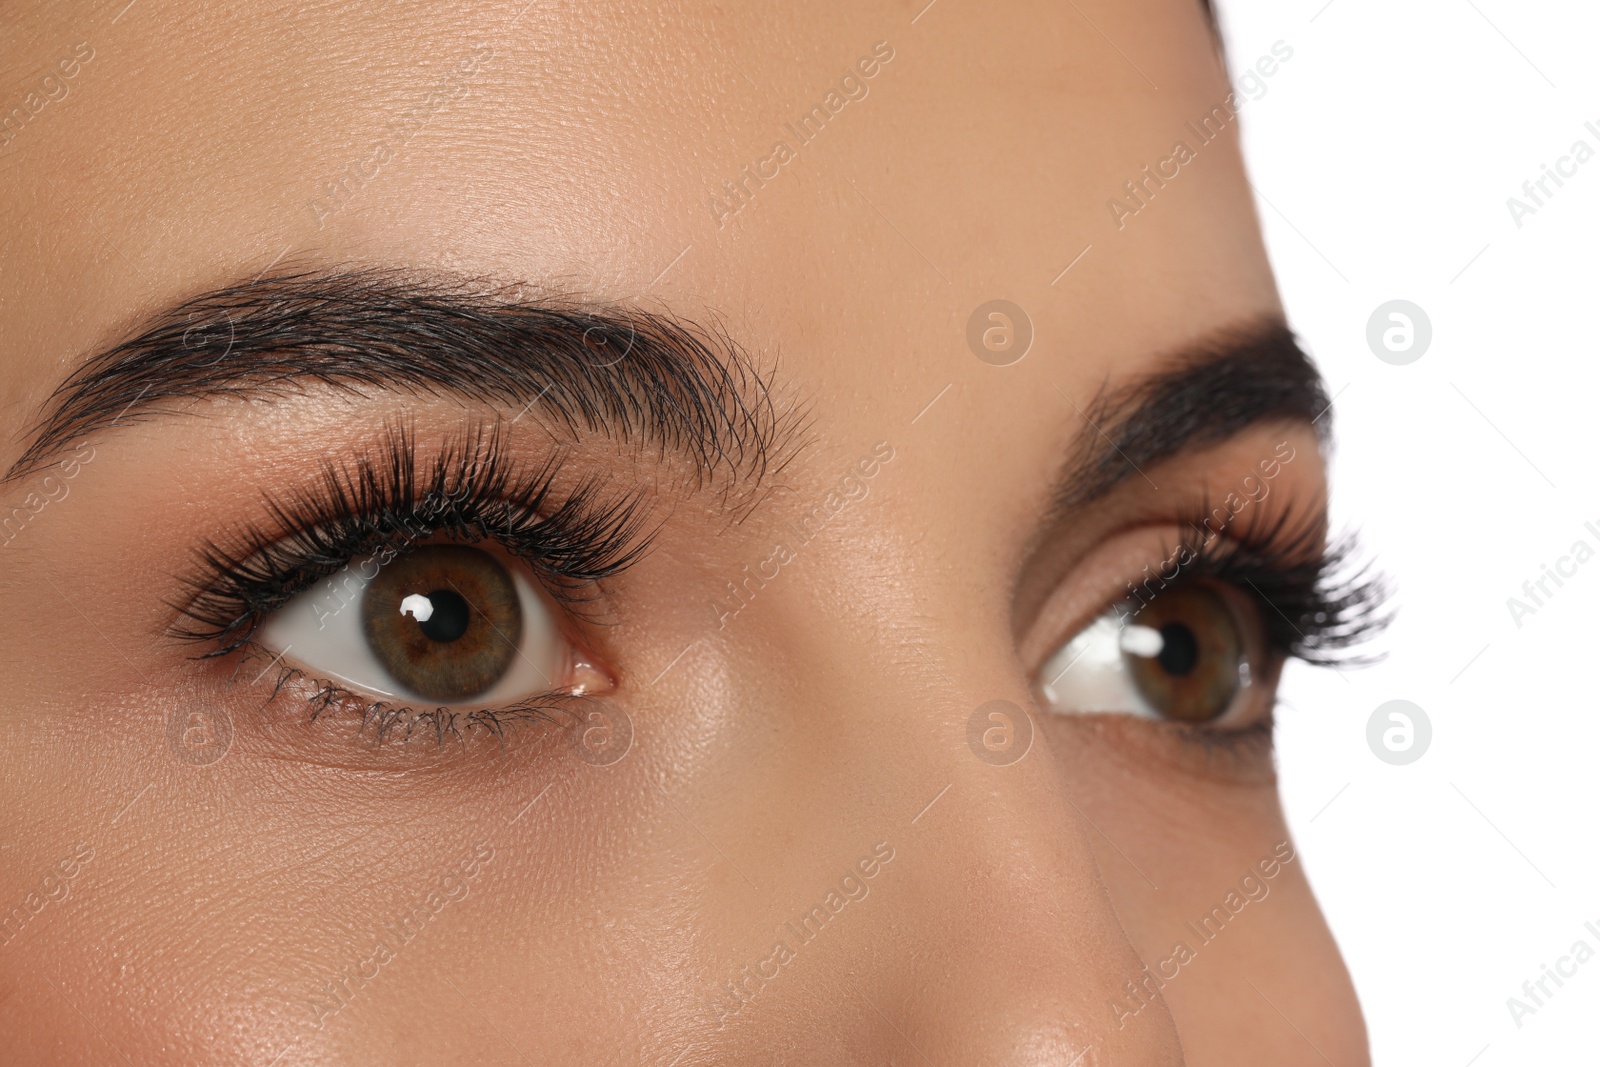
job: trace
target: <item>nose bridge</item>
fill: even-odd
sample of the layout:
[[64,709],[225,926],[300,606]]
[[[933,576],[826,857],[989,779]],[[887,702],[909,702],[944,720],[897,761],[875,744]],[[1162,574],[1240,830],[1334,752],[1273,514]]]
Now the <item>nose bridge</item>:
[[772,669],[760,689],[788,744],[804,751],[785,764],[806,777],[801,811],[771,810],[763,818],[785,827],[791,855],[835,853],[841,839],[886,840],[895,857],[863,886],[874,896],[841,931],[854,950],[847,962],[872,1010],[836,1008],[870,1029],[870,1039],[902,1061],[907,1041],[934,1063],[1166,1067],[1184,1062],[1173,1021],[1159,990],[1138,987],[1145,973],[1102,880],[1092,843],[1017,661],[1006,578],[990,564],[928,565],[923,560],[965,560],[957,545],[918,541],[915,558],[899,534],[879,528],[840,567],[779,593],[765,612],[750,614],[744,637]]
[[[959,1062],[978,1064],[1174,1064],[1183,1062],[1172,1019],[1158,991],[1138,986],[1143,966],[1119,918],[1101,876],[1085,823],[1071,800],[1032,710],[1024,702],[995,698],[979,703],[966,723],[947,724],[941,750],[955,749],[946,790],[918,819],[905,847],[917,905],[928,908],[926,928],[939,934],[920,950],[944,965],[904,990],[908,1027],[943,1032],[940,1047],[960,1051]],[[926,753],[931,764],[943,753]]]
[[[1024,684],[1014,675],[1014,656],[996,640],[988,652],[975,651],[983,641],[920,630],[855,646],[856,664],[843,684],[851,690],[846,761],[861,757],[850,773],[868,778],[879,796],[902,798],[892,806],[904,813],[897,835],[892,907],[873,931],[873,1016],[889,1027],[889,1044],[898,1037],[942,1053],[935,1063],[1180,1065],[1182,1054],[1170,1014],[1158,990],[1139,984],[1145,974],[1102,880],[1089,835]],[[848,622],[823,641],[847,640]]]

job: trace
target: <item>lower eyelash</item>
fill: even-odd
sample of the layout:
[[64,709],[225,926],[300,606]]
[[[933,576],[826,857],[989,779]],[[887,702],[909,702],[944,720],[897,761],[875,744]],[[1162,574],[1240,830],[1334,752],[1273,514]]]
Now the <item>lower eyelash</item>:
[[503,744],[509,729],[535,722],[560,729],[559,697],[543,696],[498,709],[456,709],[445,707],[418,709],[369,700],[335,683],[321,682],[309,699],[310,721],[314,722],[336,708],[348,708],[354,703],[361,714],[360,734],[370,734],[379,744],[393,740],[410,742],[416,733],[433,737],[438,744],[469,739],[471,735],[487,732]]
[[[301,668],[280,663],[267,704],[283,696],[286,690],[306,703],[309,723],[344,711],[360,717],[359,734],[369,735],[379,744],[391,741],[410,742],[414,735],[430,736],[439,743],[467,740],[475,734],[488,733],[503,744],[509,730],[532,724],[563,730],[575,717],[570,705],[586,698],[560,692],[543,694],[500,708],[417,708],[374,700],[337,683],[314,678]],[[279,658],[266,647],[250,642],[242,663],[269,657],[274,663]],[[296,688],[310,691],[295,693]]]
[[1186,744],[1199,748],[1201,756],[1208,766],[1219,760],[1226,760],[1236,766],[1254,758],[1261,758],[1271,753],[1276,725],[1275,719],[1269,708],[1267,715],[1257,721],[1239,728],[1177,728],[1172,732]]

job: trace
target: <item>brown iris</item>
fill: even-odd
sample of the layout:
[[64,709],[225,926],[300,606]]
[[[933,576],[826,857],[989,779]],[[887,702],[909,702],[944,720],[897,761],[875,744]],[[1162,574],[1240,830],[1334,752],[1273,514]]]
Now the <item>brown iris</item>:
[[[1227,711],[1241,687],[1241,667],[1247,659],[1236,616],[1218,590],[1202,584],[1190,584],[1166,590],[1141,609],[1132,624],[1159,634],[1159,651],[1152,647],[1130,651],[1126,640],[1123,655],[1137,689],[1155,712],[1170,720],[1192,723],[1211,721]],[[1149,646],[1156,645],[1153,634]]]
[[505,675],[520,645],[523,619],[517,590],[507,570],[487,552],[460,545],[431,545],[412,550],[385,564],[365,589],[361,612],[365,637],[378,662],[399,682],[417,696],[444,702],[465,700],[483,694]]

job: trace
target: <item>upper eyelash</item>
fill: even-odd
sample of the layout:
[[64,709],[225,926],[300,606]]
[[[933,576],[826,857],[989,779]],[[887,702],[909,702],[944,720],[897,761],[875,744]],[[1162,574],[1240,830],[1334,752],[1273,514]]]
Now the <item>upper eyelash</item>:
[[1179,569],[1179,576],[1214,579],[1241,587],[1257,601],[1268,646],[1278,653],[1317,665],[1360,664],[1374,661],[1376,656],[1351,655],[1349,651],[1376,638],[1391,621],[1392,582],[1364,561],[1355,535],[1347,535],[1330,544],[1325,543],[1326,515],[1322,509],[1286,510],[1268,524],[1255,523],[1225,534],[1202,525],[1212,511],[1203,503],[1165,559],[1174,559],[1186,549],[1194,558]]
[[173,607],[180,613],[170,632],[181,639],[214,643],[204,657],[228,655],[249,642],[263,618],[317,581],[337,572],[356,558],[386,548],[401,548],[439,534],[467,543],[492,539],[529,564],[552,597],[572,605],[585,599],[585,589],[633,564],[650,546],[644,533],[644,497],[638,493],[607,497],[599,477],[586,478],[558,499],[553,482],[563,460],[559,454],[534,467],[519,467],[509,455],[499,425],[486,430],[480,426],[438,451],[425,471],[418,471],[416,446],[409,429],[391,427],[376,457],[362,455],[349,465],[327,464],[315,486],[265,500],[271,527],[247,526],[222,543],[207,540],[197,551],[198,572],[181,580],[192,595]]
[[[583,589],[626,568],[649,548],[640,494],[603,498],[600,480],[588,478],[556,502],[552,485],[561,457],[519,471],[507,455],[500,428],[480,428],[436,453],[425,473],[419,476],[415,444],[408,429],[391,428],[376,459],[362,455],[350,466],[326,465],[315,488],[290,492],[282,501],[266,499],[273,530],[247,526],[225,545],[208,541],[198,549],[199,572],[182,580],[194,594],[176,607],[175,637],[215,644],[203,657],[226,655],[249,643],[260,621],[297,594],[365,554],[440,534],[468,542],[493,538],[532,566],[551,595],[570,604],[583,600]],[[1179,574],[1225,581],[1254,593],[1269,644],[1275,651],[1316,664],[1361,662],[1346,651],[1375,637],[1389,622],[1390,583],[1359,564],[1353,537],[1325,547],[1323,511],[1285,511],[1269,525],[1251,524],[1225,535],[1202,526],[1211,510],[1204,501],[1187,522],[1168,559],[1187,549],[1193,556]]]

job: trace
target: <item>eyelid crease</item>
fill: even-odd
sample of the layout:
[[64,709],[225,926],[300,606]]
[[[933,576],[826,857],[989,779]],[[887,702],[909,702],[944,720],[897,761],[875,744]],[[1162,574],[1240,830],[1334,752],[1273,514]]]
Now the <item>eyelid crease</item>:
[[245,525],[219,541],[204,540],[196,550],[197,571],[179,579],[191,595],[171,606],[178,614],[168,633],[180,640],[215,643],[201,658],[227,655],[248,642],[265,616],[320,580],[336,574],[358,557],[399,551],[439,534],[466,544],[493,539],[532,568],[551,597],[571,610],[591,599],[594,583],[621,573],[649,551],[645,492],[607,493],[601,474],[582,477],[573,488],[558,495],[554,482],[565,461],[559,453],[532,467],[519,467],[508,451],[501,425],[479,426],[443,445],[420,471],[415,440],[408,428],[389,426],[376,456],[361,454],[350,464],[326,463],[315,485],[293,489],[279,498],[264,493],[268,525]]

